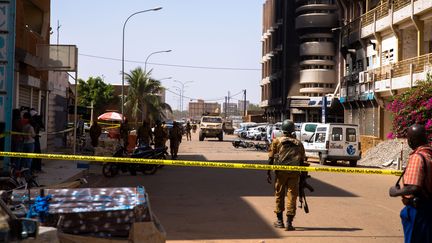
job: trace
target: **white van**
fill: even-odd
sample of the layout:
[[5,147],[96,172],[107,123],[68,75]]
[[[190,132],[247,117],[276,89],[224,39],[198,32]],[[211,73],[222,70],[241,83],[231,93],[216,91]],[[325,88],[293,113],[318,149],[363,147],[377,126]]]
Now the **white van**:
[[304,141],[309,141],[315,133],[317,126],[321,124],[322,123],[306,122],[300,124],[300,129],[297,131],[296,129],[296,135],[297,139],[303,142]]
[[327,160],[334,164],[339,160],[349,161],[350,166],[354,168],[357,164],[357,162],[361,157],[361,149],[359,129],[357,125],[349,124],[329,123],[327,124],[321,124],[317,125],[315,134],[311,138],[309,141],[302,141],[306,152],[306,156],[309,157],[319,158],[321,164],[325,164]]

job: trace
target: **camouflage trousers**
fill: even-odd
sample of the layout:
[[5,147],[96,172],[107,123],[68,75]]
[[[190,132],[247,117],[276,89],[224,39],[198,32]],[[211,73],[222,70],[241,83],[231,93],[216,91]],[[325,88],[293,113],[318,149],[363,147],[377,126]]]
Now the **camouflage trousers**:
[[298,172],[275,171],[275,188],[276,206],[275,213],[282,213],[285,209],[285,196],[287,196],[286,207],[286,215],[295,216],[296,212],[296,207],[297,199],[299,192],[299,180],[300,176]]

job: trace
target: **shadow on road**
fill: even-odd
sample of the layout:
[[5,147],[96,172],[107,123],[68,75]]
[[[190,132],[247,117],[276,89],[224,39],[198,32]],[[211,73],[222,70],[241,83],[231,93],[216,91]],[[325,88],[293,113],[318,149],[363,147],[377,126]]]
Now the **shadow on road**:
[[[165,166],[154,175],[148,176],[130,176],[126,174],[109,179],[100,180],[99,187],[121,186],[126,187],[144,185],[149,196],[153,212],[157,215],[167,232],[168,240],[185,240],[276,239],[280,238],[279,233],[258,212],[257,206],[249,203],[248,198],[254,197],[261,202],[260,207],[268,204],[268,210],[273,211],[273,185],[266,183],[266,171],[191,167],[185,167]],[[356,197],[356,195],[319,180],[312,178],[309,182],[316,190],[312,193],[307,192],[308,197]],[[362,229],[352,228],[321,228],[306,227],[297,229],[305,231],[356,231]],[[207,161],[206,157],[200,154],[179,155],[179,160]],[[234,163],[254,163],[261,164],[267,162],[260,160],[250,160],[246,161],[234,160],[228,160]]]
[[343,232],[347,232],[360,231],[364,229],[356,228],[350,228],[332,227],[296,227],[296,231],[330,231]]

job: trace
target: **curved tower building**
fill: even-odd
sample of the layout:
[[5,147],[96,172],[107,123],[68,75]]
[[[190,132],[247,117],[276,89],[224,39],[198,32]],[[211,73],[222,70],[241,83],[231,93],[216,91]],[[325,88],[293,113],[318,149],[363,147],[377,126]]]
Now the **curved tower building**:
[[300,48],[299,52],[300,56],[300,94],[303,96],[314,97],[322,97],[329,93],[333,93],[336,87],[337,80],[336,75],[336,41],[332,32],[332,28],[338,27],[337,6],[335,0],[296,0],[296,20],[295,25],[300,41]]

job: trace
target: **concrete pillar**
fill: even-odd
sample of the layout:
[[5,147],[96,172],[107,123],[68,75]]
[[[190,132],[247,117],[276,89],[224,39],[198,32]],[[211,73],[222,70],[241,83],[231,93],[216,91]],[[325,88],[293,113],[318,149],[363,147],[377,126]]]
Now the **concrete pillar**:
[[422,21],[418,20],[416,25],[417,29],[417,56],[419,56],[423,55],[424,49],[424,21]]

